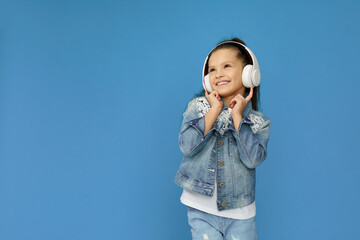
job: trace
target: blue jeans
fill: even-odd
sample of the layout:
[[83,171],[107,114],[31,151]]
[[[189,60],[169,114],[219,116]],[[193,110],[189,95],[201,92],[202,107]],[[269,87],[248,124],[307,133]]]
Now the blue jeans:
[[187,206],[188,210],[188,222],[191,227],[192,239],[195,240],[257,240],[256,221],[256,216],[248,219],[234,219],[216,216]]

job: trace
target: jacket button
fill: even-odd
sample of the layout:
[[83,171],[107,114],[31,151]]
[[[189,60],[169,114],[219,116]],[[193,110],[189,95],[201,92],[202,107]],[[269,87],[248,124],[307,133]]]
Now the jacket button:
[[220,184],[220,187],[224,187],[225,185],[224,181],[223,183],[222,181]]
[[223,167],[224,163],[223,161],[219,161],[218,163],[221,167],[222,165]]
[[217,136],[218,138],[219,134],[218,132],[217,132],[215,132],[215,136]]
[[218,143],[221,147],[223,145],[223,141],[221,140],[219,140]]
[[221,204],[223,208],[224,207],[226,206],[226,202],[222,202]]
[[229,132],[227,132],[226,131],[225,136],[228,136],[229,134]]

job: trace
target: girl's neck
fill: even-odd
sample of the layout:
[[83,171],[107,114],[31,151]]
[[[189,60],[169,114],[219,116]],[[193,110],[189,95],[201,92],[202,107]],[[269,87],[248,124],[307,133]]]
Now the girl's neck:
[[238,94],[240,93],[244,98],[245,91],[245,87],[241,87],[238,91],[231,95],[226,97],[223,97],[224,102],[226,105],[226,107],[230,108],[230,103],[233,98]]

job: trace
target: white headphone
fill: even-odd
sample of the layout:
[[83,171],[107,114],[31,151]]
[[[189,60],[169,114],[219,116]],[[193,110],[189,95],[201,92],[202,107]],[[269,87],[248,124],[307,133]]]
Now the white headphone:
[[257,60],[255,56],[249,48],[242,44],[238,42],[234,41],[224,41],[219,44],[212,49],[206,58],[203,67],[202,77],[203,81],[203,86],[206,91],[210,93],[212,90],[209,78],[208,70],[207,66],[209,55],[215,48],[221,45],[231,43],[231,44],[235,44],[245,50],[251,57],[253,64],[248,64],[243,68],[242,75],[242,82],[245,87],[250,88],[251,86],[255,87],[259,85],[260,83],[260,78],[261,78],[259,66]]

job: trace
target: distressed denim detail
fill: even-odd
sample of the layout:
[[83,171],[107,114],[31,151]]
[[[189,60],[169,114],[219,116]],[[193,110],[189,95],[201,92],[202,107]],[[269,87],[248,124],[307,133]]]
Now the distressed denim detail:
[[249,113],[249,118],[252,123],[253,123],[251,127],[252,131],[255,133],[261,128],[265,121],[265,119],[261,117],[251,113],[250,115]]
[[206,98],[204,97],[200,97],[196,99],[196,106],[198,110],[198,116],[201,117],[205,116],[205,114],[209,111],[211,107]]
[[243,117],[239,125],[238,131],[235,130],[231,114],[231,109],[227,108],[225,104],[215,123],[209,132],[204,137],[205,121],[205,115],[210,109],[210,105],[205,97],[198,97],[189,102],[188,106],[183,115],[183,119],[179,136],[179,146],[184,155],[182,162],[174,180],[176,184],[190,191],[196,192],[208,196],[213,196],[213,192],[216,184],[223,182],[223,187],[217,187],[217,203],[219,211],[229,209],[242,207],[251,204],[255,199],[255,168],[265,160],[267,153],[267,145],[269,138],[269,133],[270,121],[263,113],[253,110],[250,101],[243,112]]

